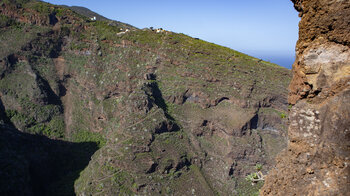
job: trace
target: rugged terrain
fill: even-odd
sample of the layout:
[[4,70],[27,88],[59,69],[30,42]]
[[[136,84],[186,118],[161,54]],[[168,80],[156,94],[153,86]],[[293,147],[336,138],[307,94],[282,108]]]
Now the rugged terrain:
[[272,168],[275,156],[286,146],[287,109],[287,87],[292,76],[289,70],[230,49],[184,35],[166,31],[158,33],[150,29],[141,30],[126,24],[104,20],[90,21],[90,15],[84,16],[68,8],[35,1],[23,0],[11,1],[5,0],[0,3],[0,98],[1,102],[0,195],[114,195],[118,194],[125,195],[246,195],[257,194],[262,183],[252,184],[244,180],[245,176],[253,171],[257,163],[263,164],[263,174]]
[[269,175],[262,191],[262,195],[350,195],[350,134],[349,130],[350,126],[350,30],[349,22],[350,18],[350,1],[335,1],[321,0],[317,1],[293,0],[296,10],[300,12],[301,20],[299,27],[299,38],[296,48],[296,60],[293,66],[293,78],[290,85],[289,103],[294,104],[290,113],[290,123],[288,133],[288,148],[278,156],[276,168]]

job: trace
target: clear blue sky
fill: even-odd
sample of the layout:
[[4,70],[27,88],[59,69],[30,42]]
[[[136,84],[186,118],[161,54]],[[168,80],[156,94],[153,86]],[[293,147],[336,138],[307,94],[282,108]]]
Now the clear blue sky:
[[86,7],[108,18],[116,20],[130,24],[139,28],[150,27],[161,27],[167,30],[182,33],[237,50],[253,56],[279,64],[290,69],[294,59],[295,54],[294,50],[298,35],[298,26],[299,18],[290,0],[122,0],[44,0],[54,4],[76,5]]

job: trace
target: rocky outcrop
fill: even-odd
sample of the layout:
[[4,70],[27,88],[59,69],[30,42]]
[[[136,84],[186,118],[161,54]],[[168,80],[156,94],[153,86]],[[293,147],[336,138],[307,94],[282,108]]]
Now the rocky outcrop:
[[333,91],[340,92],[339,86],[346,87],[346,82],[350,73],[349,62],[350,28],[349,23],[350,20],[349,1],[310,1],[294,0],[295,7],[299,12],[302,19],[299,25],[299,39],[296,48],[296,54],[297,58],[294,64],[293,73],[293,79],[290,85],[289,103],[295,104],[299,99],[308,98],[312,98],[321,93],[317,98],[321,98],[325,99],[331,95]]
[[350,128],[350,40],[350,1],[338,0],[321,0],[317,1],[293,0],[295,7],[302,17],[299,27],[299,40],[296,47],[296,60],[293,66],[293,77],[290,87],[289,102],[294,105],[290,112],[290,124],[288,132],[289,140],[287,149],[278,156],[276,168],[269,173],[260,195],[347,195],[350,191],[350,167]]

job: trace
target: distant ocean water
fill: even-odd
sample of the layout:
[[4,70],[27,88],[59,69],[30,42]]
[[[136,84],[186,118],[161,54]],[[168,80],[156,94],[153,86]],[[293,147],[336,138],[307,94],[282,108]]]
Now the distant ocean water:
[[295,60],[295,57],[293,56],[289,57],[281,56],[270,56],[272,57],[267,57],[263,58],[263,60],[271,62],[279,65],[288,69],[292,69],[292,66]]
[[294,52],[287,52],[282,53],[270,52],[252,51],[244,51],[244,50],[242,51],[249,55],[263,60],[266,61],[279,65],[288,69],[292,69],[292,66],[295,60],[295,56]]

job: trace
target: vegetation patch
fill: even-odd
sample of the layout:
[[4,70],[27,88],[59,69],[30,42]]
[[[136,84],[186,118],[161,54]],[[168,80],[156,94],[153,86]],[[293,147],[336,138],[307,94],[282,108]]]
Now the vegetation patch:
[[72,137],[72,141],[77,142],[93,142],[97,144],[99,148],[103,147],[106,144],[106,140],[101,134],[88,131],[83,130],[79,130],[74,133],[73,133]]

